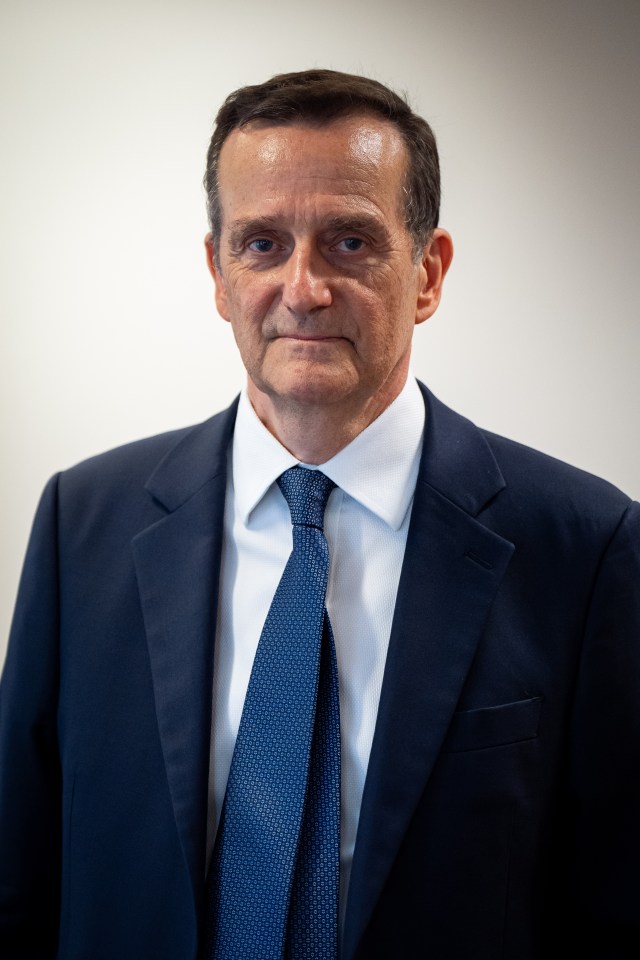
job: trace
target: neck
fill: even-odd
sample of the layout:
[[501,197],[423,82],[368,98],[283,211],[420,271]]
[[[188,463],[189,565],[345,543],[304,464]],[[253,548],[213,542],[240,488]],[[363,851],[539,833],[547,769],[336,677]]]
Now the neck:
[[385,410],[401,391],[403,384],[391,395],[371,398],[366,404],[347,409],[342,404],[334,406],[325,403],[303,404],[271,397],[261,391],[249,379],[248,386],[248,395],[256,414],[272,435],[301,462],[313,465],[325,463],[344,448]]

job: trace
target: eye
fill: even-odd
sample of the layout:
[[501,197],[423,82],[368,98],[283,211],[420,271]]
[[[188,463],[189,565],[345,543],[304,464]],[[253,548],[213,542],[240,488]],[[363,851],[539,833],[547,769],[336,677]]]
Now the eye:
[[346,237],[337,244],[338,249],[351,253],[358,252],[364,244],[364,242],[361,238],[355,237]]
[[274,247],[274,241],[268,238],[258,238],[251,241],[248,245],[249,249],[259,253],[268,253],[273,251]]

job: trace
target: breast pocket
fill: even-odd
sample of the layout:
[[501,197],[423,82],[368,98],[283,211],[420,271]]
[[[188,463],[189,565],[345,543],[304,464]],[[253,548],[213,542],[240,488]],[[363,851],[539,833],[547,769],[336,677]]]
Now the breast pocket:
[[516,743],[533,739],[537,736],[542,703],[542,698],[537,697],[493,706],[454,713],[449,730],[445,747],[450,752],[463,752]]

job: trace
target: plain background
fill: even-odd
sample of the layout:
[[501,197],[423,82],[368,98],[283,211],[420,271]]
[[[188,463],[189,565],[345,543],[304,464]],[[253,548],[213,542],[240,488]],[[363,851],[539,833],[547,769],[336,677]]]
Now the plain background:
[[442,399],[478,423],[605,477],[635,497],[640,496],[638,287],[640,210],[640,4],[635,0],[326,0],[321,3],[195,0],[1,0],[0,13],[2,156],[0,239],[2,368],[0,594],[0,663],[31,521],[41,489],[51,474],[108,447],[206,418],[229,402],[244,380],[229,328],[216,314],[201,240],[207,228],[201,182],[206,149],[217,108],[229,91],[279,72],[322,66],[370,75],[401,91],[434,126],[441,152],[444,198],[441,222],[453,235],[457,251],[438,314],[415,332],[414,369]]

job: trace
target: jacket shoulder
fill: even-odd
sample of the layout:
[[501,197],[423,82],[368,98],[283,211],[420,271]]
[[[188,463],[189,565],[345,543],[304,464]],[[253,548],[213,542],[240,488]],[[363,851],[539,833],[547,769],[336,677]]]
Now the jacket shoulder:
[[516,497],[524,497],[553,506],[560,506],[569,510],[574,509],[593,515],[609,512],[619,515],[626,510],[631,502],[631,497],[607,480],[536,449],[486,430],[480,430],[502,471],[507,487],[511,489]]
[[61,471],[60,475],[67,484],[80,484],[98,478],[105,479],[110,477],[114,479],[125,476],[133,480],[138,475],[146,479],[156,464],[186,437],[192,430],[197,429],[197,424],[128,442],[87,458]]
[[129,442],[85,459],[59,473],[60,483],[68,490],[78,490],[88,485],[144,485],[157,468],[177,454],[190,455],[195,461],[198,454],[207,453],[214,455],[222,444],[226,444],[235,418],[236,400],[230,407],[214,415],[203,422]]
[[224,461],[235,418],[235,401],[229,408],[201,423],[130,442],[86,459],[60,472],[52,481],[63,520],[85,516],[110,515],[115,523],[117,517],[146,516],[155,501],[171,508],[171,499],[184,499],[220,469]]
[[513,542],[551,537],[555,542],[605,544],[629,509],[632,499],[609,481],[526,445],[481,428],[448,407],[422,386],[427,408],[427,424],[421,474],[423,479],[451,501]]

